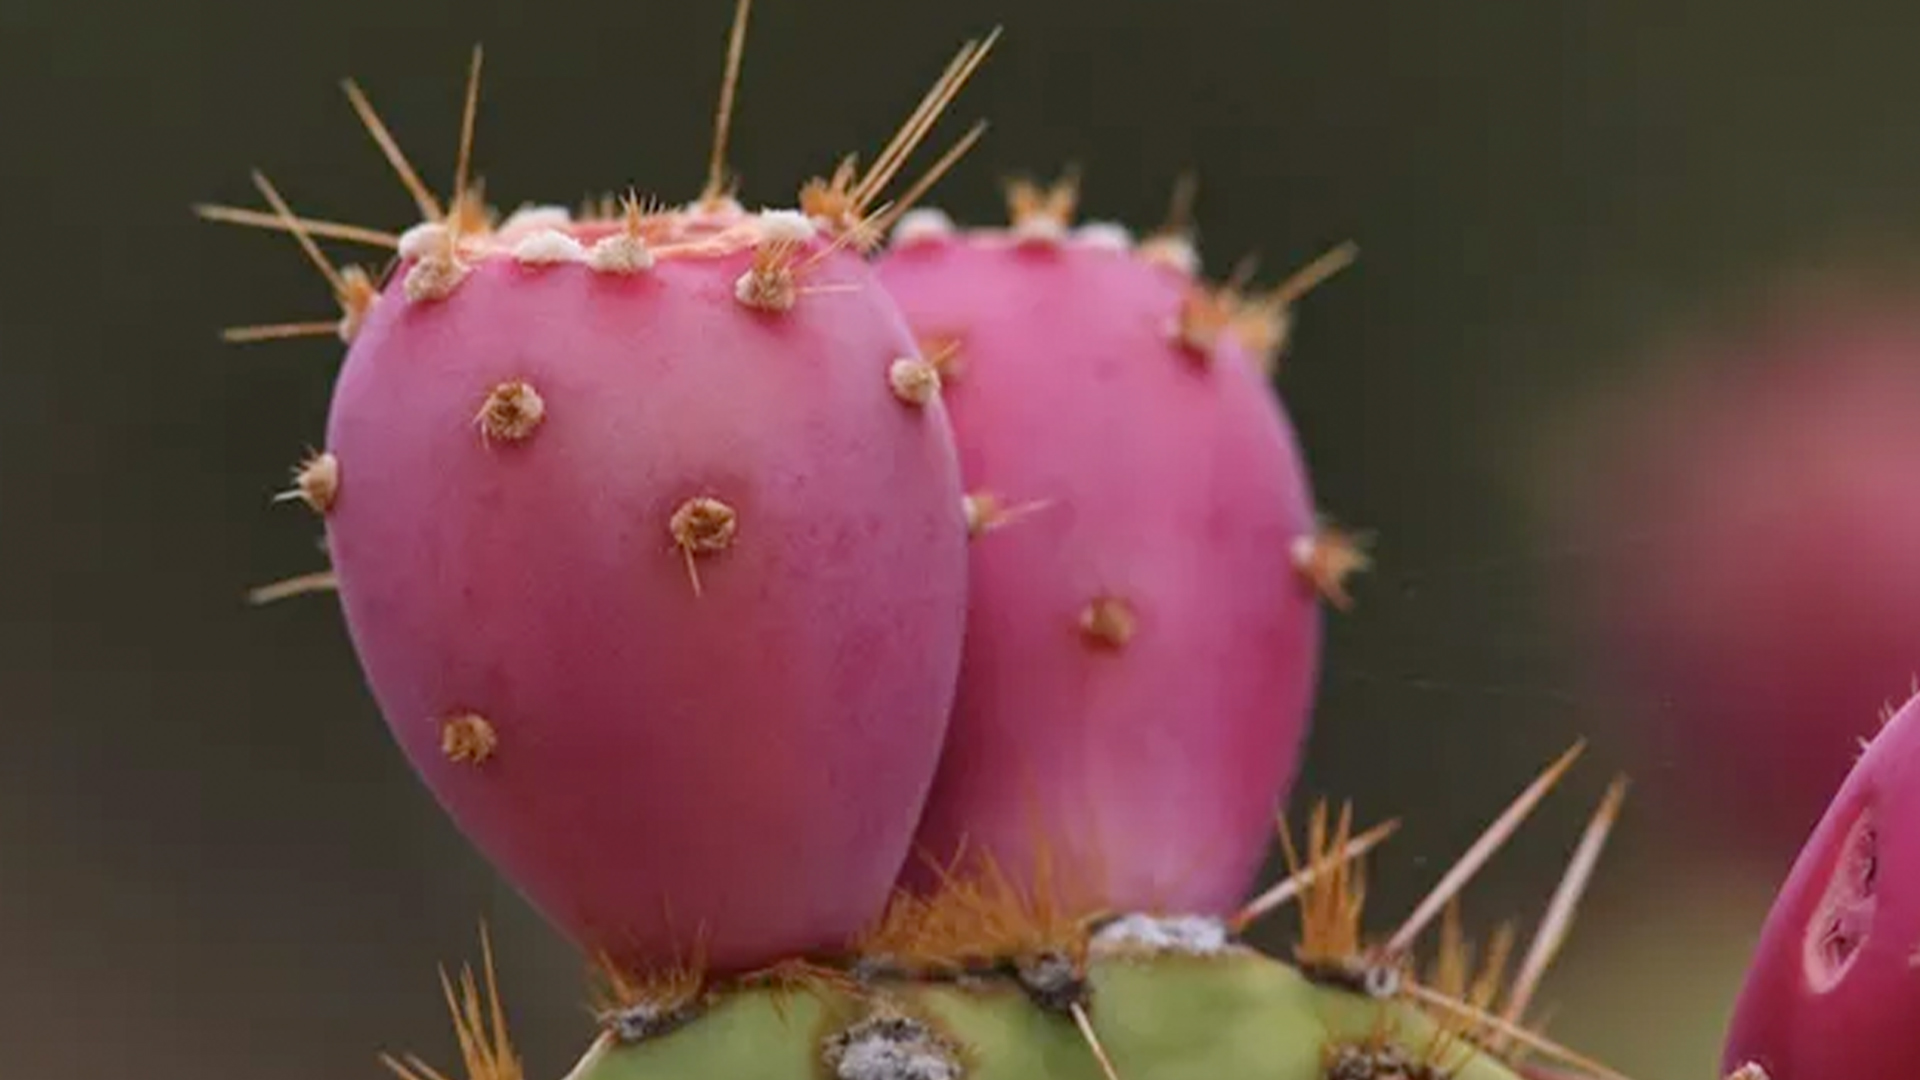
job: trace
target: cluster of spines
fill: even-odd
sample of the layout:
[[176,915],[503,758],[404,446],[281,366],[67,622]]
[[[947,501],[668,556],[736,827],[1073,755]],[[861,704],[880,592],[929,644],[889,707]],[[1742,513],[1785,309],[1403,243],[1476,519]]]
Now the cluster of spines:
[[[836,1003],[836,1027],[822,1035],[820,1053],[830,1064],[851,1055],[923,1055],[942,1076],[963,1076],[966,1046],[886,993],[887,980],[946,981],[1011,980],[1039,1007],[1074,1023],[1109,1077],[1124,1076],[1124,1065],[1107,1059],[1090,1015],[1088,965],[1096,957],[1178,951],[1215,955],[1231,948],[1254,922],[1292,901],[1300,911],[1293,961],[1307,979],[1378,1001],[1377,1022],[1364,1037],[1328,1040],[1322,1049],[1325,1080],[1446,1080],[1474,1055],[1492,1055],[1527,1076],[1626,1080],[1609,1067],[1537,1033],[1527,1019],[1541,980],[1562,944],[1625,797],[1626,781],[1616,777],[1590,820],[1510,982],[1505,977],[1516,940],[1511,923],[1497,928],[1479,962],[1459,920],[1458,896],[1572,766],[1583,748],[1576,744],[1522,791],[1384,942],[1372,943],[1362,933],[1365,898],[1364,857],[1399,826],[1393,820],[1356,834],[1350,804],[1334,816],[1323,801],[1310,815],[1304,854],[1280,822],[1290,873],[1227,920],[1069,912],[1049,900],[1048,889],[1020,890],[987,859],[928,898],[903,894],[842,957],[792,960],[723,981],[709,978],[696,947],[684,962],[640,974],[600,961],[597,1012],[603,1032],[587,1058],[677,1031],[729,994],[768,988],[778,993],[811,992]],[[468,1080],[520,1080],[486,949],[488,1008],[481,1009],[468,972],[463,999],[446,989]],[[1408,1002],[1433,1017],[1433,1030],[1419,1047],[1407,1044],[1387,1007]],[[1424,978],[1415,973],[1413,946],[1437,919],[1441,942]],[[383,1058],[403,1080],[446,1080],[418,1059]]]
[[[1574,764],[1584,746],[1576,745],[1545,769],[1482,833],[1400,925],[1382,943],[1369,943],[1362,935],[1366,880],[1354,851],[1381,829],[1353,838],[1350,809],[1344,809],[1330,831],[1325,806],[1317,807],[1309,826],[1307,859],[1302,860],[1284,829],[1281,837],[1294,881],[1307,879],[1299,904],[1300,930],[1292,956],[1306,977],[1381,1000],[1409,1000],[1440,1020],[1440,1028],[1420,1061],[1437,1077],[1451,1074],[1443,1060],[1462,1051],[1486,1053],[1518,1065],[1529,1054],[1562,1063],[1601,1080],[1625,1080],[1610,1068],[1542,1036],[1528,1026],[1526,1016],[1541,981],[1567,935],[1578,904],[1624,801],[1626,781],[1616,777],[1589,823],[1497,1012],[1512,933],[1510,925],[1495,932],[1485,965],[1477,975],[1458,922],[1457,897]],[[1442,919],[1442,941],[1428,977],[1418,978],[1412,963],[1415,943],[1436,918]]]
[[[677,211],[634,192],[587,201],[577,216],[558,206],[525,205],[503,219],[482,197],[483,185],[470,177],[484,54],[476,45],[469,65],[453,189],[444,205],[423,180],[361,87],[351,78],[341,84],[353,110],[413,200],[423,220],[400,234],[298,215],[262,171],[251,175],[269,210],[213,205],[195,207],[207,219],[289,233],[328,284],[342,312],[338,318],[229,328],[222,337],[237,343],[332,335],[350,345],[381,296],[387,275],[407,265],[400,293],[409,304],[442,301],[459,289],[479,259],[504,256],[531,270],[576,262],[604,275],[644,274],[666,258],[715,258],[750,249],[753,258],[735,284],[735,298],[745,308],[775,316],[790,311],[804,296],[848,287],[809,280],[826,259],[843,248],[869,253],[980,138],[987,125],[978,122],[893,202],[880,199],[993,48],[1000,31],[963,46],[870,167],[862,171],[850,154],[829,177],[810,180],[799,190],[798,209],[749,213],[738,203],[725,159],[752,0],[737,0],[706,183],[698,200]],[[727,550],[741,525],[725,500],[706,494],[680,503],[665,526],[674,548],[685,561],[691,589],[702,591],[696,561]],[[477,399],[473,423],[482,445],[509,445],[531,439],[548,417],[548,405],[532,383],[515,379],[489,388]],[[310,451],[294,470],[294,484],[274,501],[298,500],[323,517],[330,511],[344,481],[341,461],[329,451]],[[895,358],[885,372],[891,392],[907,407],[925,407],[939,395],[945,355],[934,351]],[[333,572],[317,570],[251,590],[250,600],[262,603],[337,588]],[[358,265],[336,267],[318,244],[322,238],[386,249],[393,254],[380,275]],[[450,758],[483,761],[491,747],[475,752],[451,748],[470,744],[449,729]]]
[[[1189,176],[1177,184],[1172,207],[1162,226],[1138,241],[1125,226],[1107,220],[1076,224],[1081,195],[1081,177],[1078,169],[1071,169],[1047,186],[1025,177],[1007,182],[1005,193],[1010,221],[1005,231],[969,230],[970,238],[1033,247],[1075,244],[1132,254],[1191,280],[1184,301],[1167,326],[1167,335],[1200,363],[1212,363],[1220,341],[1228,335],[1255,357],[1268,375],[1276,372],[1287,347],[1293,306],[1309,292],[1354,263],[1359,251],[1351,242],[1335,246],[1268,290],[1249,289],[1256,260],[1243,259],[1225,281],[1215,284],[1204,280],[1189,218],[1195,185]],[[949,241],[960,233],[959,227],[943,212],[929,207],[900,216],[890,239],[896,249]]]
[[[1335,245],[1267,290],[1249,288],[1257,261],[1243,258],[1222,283],[1204,279],[1191,221],[1196,182],[1190,174],[1178,181],[1165,222],[1140,239],[1122,224],[1099,220],[1077,224],[1082,185],[1080,170],[1071,168],[1048,185],[1020,177],[1004,185],[1009,225],[1003,230],[963,229],[939,208],[915,209],[899,217],[890,237],[895,250],[953,242],[963,235],[971,241],[1043,248],[1075,244],[1127,254],[1180,275],[1187,283],[1179,307],[1167,320],[1166,335],[1199,364],[1212,365],[1224,338],[1230,337],[1272,377],[1288,346],[1293,306],[1304,296],[1351,265],[1359,255],[1352,242]],[[1337,610],[1349,610],[1353,603],[1347,582],[1372,566],[1370,533],[1350,529],[1323,515],[1312,534],[1300,537],[1289,553],[1296,570]],[[1131,639],[1136,619],[1125,597],[1095,596],[1081,612],[1080,626],[1088,642],[1119,649]],[[1047,508],[1045,500],[1010,505],[999,493],[983,489],[968,493],[965,506],[969,532],[977,537]],[[929,381],[956,381],[964,377],[964,338],[936,334],[922,340],[919,363],[931,368]]]
[[[585,202],[577,218],[561,206],[525,206],[504,220],[481,197],[481,185],[469,179],[483,54],[476,46],[469,71],[455,183],[446,208],[425,184],[363,91],[352,79],[343,84],[354,110],[413,198],[424,219],[401,234],[298,216],[262,172],[253,175],[272,212],[208,204],[196,209],[208,219],[291,232],[332,287],[343,313],[339,320],[295,322],[230,329],[224,335],[231,342],[335,334],[349,343],[380,294],[374,275],[362,267],[335,268],[314,241],[327,238],[391,249],[399,259],[412,262],[402,290],[409,301],[423,303],[445,298],[459,287],[475,258],[503,252],[526,267],[581,262],[598,272],[629,275],[650,269],[660,258],[721,255],[748,247],[757,250],[754,265],[737,285],[736,294],[746,306],[779,312],[790,309],[798,292],[797,279],[825,253],[800,258],[803,248],[822,231],[833,238],[829,251],[844,245],[867,253],[985,133],[984,122],[975,125],[893,203],[879,200],[993,47],[1000,31],[965,45],[869,169],[860,172],[855,157],[844,158],[830,179],[816,178],[801,187],[797,209],[747,214],[729,186],[725,157],[750,2],[739,0],[717,120],[709,178],[700,198],[678,214],[652,198],[606,196]],[[564,227],[578,226],[601,235],[588,246]]]

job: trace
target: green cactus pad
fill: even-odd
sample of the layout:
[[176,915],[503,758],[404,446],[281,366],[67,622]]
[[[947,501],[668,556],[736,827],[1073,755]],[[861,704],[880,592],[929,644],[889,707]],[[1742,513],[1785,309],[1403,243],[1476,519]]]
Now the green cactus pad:
[[[867,1000],[830,991],[761,989],[728,995],[695,1021],[657,1038],[623,1046],[604,1039],[568,1080],[960,1080],[1104,1080],[1103,1069],[1071,1018],[1042,1009],[1008,979],[973,984],[886,982]],[[1122,1080],[1325,1080],[1329,1051],[1341,1045],[1398,1047],[1414,1063],[1426,1058],[1437,1024],[1417,1008],[1311,982],[1295,968],[1247,949],[1233,948],[1211,955],[1108,956],[1090,967],[1089,1021]],[[877,1011],[900,1018],[891,1070],[884,1054],[844,1055],[836,1077],[833,1040]],[[1517,1080],[1508,1066],[1457,1041],[1441,1059],[1450,1080]],[[914,1031],[929,1051],[914,1061]]]

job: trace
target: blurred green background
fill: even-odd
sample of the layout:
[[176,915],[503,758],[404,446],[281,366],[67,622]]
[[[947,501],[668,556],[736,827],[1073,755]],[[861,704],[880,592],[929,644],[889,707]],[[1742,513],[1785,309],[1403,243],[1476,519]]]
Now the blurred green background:
[[[1556,596],[1632,530],[1568,551],[1544,537],[1536,499],[1565,416],[1655,358],[1670,329],[1747,303],[1775,281],[1856,259],[1897,268],[1920,233],[1920,70],[1909,57],[1920,9],[1890,2],[1267,4],[1238,0],[956,0],[913,7],[862,0],[760,0],[752,30],[733,158],[750,204],[781,201],[847,151],[876,151],[961,40],[1003,23],[1007,35],[943,130],[942,143],[979,115],[995,126],[935,198],[962,218],[997,217],[1003,176],[1082,166],[1087,215],[1154,225],[1180,172],[1198,170],[1203,248],[1214,275],[1256,252],[1269,281],[1342,239],[1360,243],[1361,264],[1308,299],[1282,383],[1330,512],[1377,532],[1379,565],[1335,628],[1299,804],[1324,794],[1408,823],[1377,860],[1376,923],[1388,926],[1536,769],[1580,735],[1594,744],[1568,785],[1466,897],[1471,926],[1536,915],[1612,770],[1632,772],[1635,792],[1565,962],[1546,987],[1555,1033],[1639,1078],[1709,1076],[1749,942],[1793,844],[1735,860],[1678,840],[1665,816],[1689,791],[1685,768],[1630,749],[1621,722],[1662,704],[1591,684]],[[353,74],[437,188],[450,179],[467,49],[489,47],[477,158],[496,202],[561,201],[626,186],[685,200],[700,184],[730,5],[719,0],[557,4],[412,2],[75,4],[0,2],[1,194],[8,248],[0,279],[0,1042],[10,1075],[37,1079],[238,1076],[302,1080],[381,1076],[380,1048],[453,1060],[432,969],[472,954],[475,919],[494,923],[509,1001],[533,1076],[560,1076],[590,1032],[577,959],[463,843],[407,770],[361,684],[334,603],[322,597],[251,611],[245,588],[322,565],[310,519],[266,502],[321,429],[338,349],[326,342],[226,348],[219,326],[325,315],[325,291],[287,238],[195,221],[194,201],[256,202],[246,170],[262,166],[303,212],[402,229],[412,209],[337,90]]]

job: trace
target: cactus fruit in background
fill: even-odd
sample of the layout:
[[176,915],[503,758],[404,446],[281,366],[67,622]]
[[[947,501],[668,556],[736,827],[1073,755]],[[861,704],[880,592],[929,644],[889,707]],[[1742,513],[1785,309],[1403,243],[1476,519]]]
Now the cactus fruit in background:
[[1908,1080],[1920,1055],[1920,863],[1920,695],[1893,714],[1870,739],[1795,862],[1768,918],[1729,1029],[1724,1065],[1729,1070],[1751,1064],[1772,1080]]
[[454,194],[444,209],[418,180],[356,88],[351,98],[429,217],[397,240],[398,260],[383,280],[333,269],[272,185],[256,176],[279,224],[299,238],[340,296],[348,352],[333,395],[324,450],[301,468],[296,494],[324,518],[333,574],[359,661],[401,749],[461,828],[547,916],[586,948],[634,965],[669,962],[691,937],[716,971],[743,969],[839,945],[884,906],[904,860],[947,725],[964,624],[967,537],[956,457],[941,400],[903,391],[903,379],[927,365],[863,256],[888,223],[880,193],[986,51],[970,44],[898,140],[868,173],[808,187],[801,209],[747,213],[725,187],[725,103],[710,182],[697,202],[677,210],[630,199],[582,218],[539,207],[494,223],[467,176],[481,57],[476,49]]
[[[991,45],[968,45],[866,173],[850,163],[801,189],[796,209],[748,213],[728,187],[723,156],[749,6],[739,0],[707,188],[677,210],[631,196],[573,213],[535,206],[498,221],[468,177],[480,70],[476,50],[452,195],[444,205],[424,186],[357,86],[349,98],[427,219],[398,235],[301,217],[256,173],[270,210],[203,207],[206,217],[289,232],[335,291],[340,319],[236,330],[237,341],[335,334],[349,342],[326,432],[286,495],[324,516],[332,568],[261,592],[261,598],[335,588],[366,677],[404,753],[468,836],[597,966],[600,1031],[570,1080],[983,1080],[1052,1077],[1260,1080],[1509,1080],[1564,1067],[1598,1079],[1616,1074],[1529,1029],[1531,1006],[1621,804],[1618,782],[1603,801],[1510,984],[1506,930],[1476,965],[1457,920],[1457,896],[1573,763],[1576,747],[1528,786],[1396,930],[1377,940],[1363,934],[1364,857],[1393,824],[1355,835],[1351,812],[1315,811],[1303,859],[1283,829],[1292,876],[1246,900],[1303,735],[1318,662],[1320,596],[1344,605],[1343,578],[1364,561],[1351,539],[1319,525],[1291,427],[1263,378],[1285,343],[1289,303],[1345,252],[1266,296],[1204,285],[1180,228],[1137,245],[1107,226],[1070,230],[1072,190],[1019,188],[1012,234],[933,235],[909,207],[972,143],[977,127],[894,204],[878,200]],[[468,1080],[525,1080],[486,949],[484,978],[443,979]],[[921,841],[983,850],[913,888],[896,888],[943,755],[1004,782],[945,795]],[[965,248],[955,285],[935,284],[939,252],[899,250],[876,272],[866,258],[888,234]],[[1261,956],[1240,935],[1291,902],[1301,921],[1291,957]],[[385,245],[398,257],[379,275],[332,265],[319,239]],[[963,653],[979,653],[957,732],[947,738]],[[944,408],[943,383],[979,407],[957,438]],[[423,1059],[384,1058],[402,1080],[443,1080]],[[1438,922],[1444,935],[1431,968],[1415,964],[1420,938]],[[993,550],[988,587],[970,596],[970,562]],[[1042,733],[1030,743],[993,736],[1010,719]],[[1020,435],[1039,433],[1046,451],[1021,462]],[[1078,848],[1075,818],[1097,828],[1093,850]]]
[[1563,532],[1571,544],[1624,535],[1633,542],[1589,564],[1582,583],[1598,675],[1647,702],[1638,742],[1686,782],[1669,807],[1675,820],[1701,825],[1717,843],[1785,863],[1811,830],[1878,709],[1907,695],[1920,663],[1920,433],[1920,325],[1908,297],[1853,287],[1776,302],[1733,335],[1699,336],[1672,367],[1635,382],[1590,428],[1579,461],[1554,484]]
[[1192,245],[1177,225],[1137,246],[1125,227],[1103,222],[1075,228],[1076,177],[1044,190],[1024,181],[1011,186],[1012,227],[961,229],[939,210],[918,210],[902,221],[878,272],[930,354],[940,357],[975,529],[968,636],[948,743],[907,880],[924,891],[964,849],[1015,870],[1033,865],[1035,840],[1046,842],[1062,901],[1075,907],[1225,915],[1246,895],[1271,844],[1271,817],[1290,785],[1311,714],[1320,650],[1319,590],[1344,603],[1343,577],[1362,560],[1343,533],[1317,530],[1311,484],[1290,421],[1268,382],[1292,300],[1352,257],[1344,246],[1297,280],[1257,299],[1199,280]]

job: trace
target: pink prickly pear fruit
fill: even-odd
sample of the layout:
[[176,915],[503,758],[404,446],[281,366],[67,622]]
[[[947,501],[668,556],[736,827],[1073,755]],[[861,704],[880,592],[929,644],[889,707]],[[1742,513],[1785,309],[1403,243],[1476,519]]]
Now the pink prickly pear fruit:
[[1769,1080],[1909,1080],[1920,1056],[1920,948],[1920,696],[1896,712],[1867,745],[1798,856],[1764,924],[1754,958],[1735,1006],[1724,1051],[1724,1067],[1730,1074],[1750,1065]]
[[1333,588],[1358,559],[1356,549],[1317,532],[1311,486],[1290,421],[1264,375],[1258,349],[1279,347],[1285,305],[1273,297],[1241,305],[1194,280],[1192,248],[1172,234],[1135,247],[1123,229],[1105,224],[1069,229],[1075,192],[1070,182],[1047,192],[1016,184],[1012,231],[960,231],[934,210],[903,220],[879,274],[943,369],[974,529],[971,602],[958,698],[944,757],[903,884],[927,892],[956,861],[972,855],[1076,908],[1223,913],[1245,896],[1273,839],[1277,805],[1291,783],[1309,720],[1323,633],[1314,577]]
[[[464,833],[563,931],[619,969],[649,971],[693,963],[720,975],[842,949],[886,907],[934,774],[955,689],[965,621],[968,542],[957,453],[932,369],[865,257],[886,222],[867,211],[918,138],[913,131],[864,177],[847,169],[802,191],[802,210],[748,213],[725,193],[718,165],[704,199],[683,210],[646,210],[635,200],[581,217],[535,207],[501,223],[459,187],[448,212],[406,233],[389,283],[342,290],[350,348],[334,391],[324,452],[307,463],[297,493],[323,515],[347,627],[373,693],[405,755]],[[938,90],[949,98],[986,50],[972,45]]]
[[1861,294],[1785,305],[1732,340],[1717,340],[1682,362],[1680,372],[1633,390],[1602,426],[1574,481],[1557,484],[1569,536],[1624,539],[1588,566],[1582,586],[1609,681],[1646,700],[1643,746],[1690,778],[1676,808],[1681,818],[1751,852],[1790,853],[1816,820],[1877,709],[1907,694],[1920,661],[1920,449],[1920,317],[1907,305]]
[[344,478],[326,530],[349,628],[371,686],[404,752],[467,833],[562,927],[619,960],[657,959],[671,934],[704,933],[709,962],[720,969],[838,945],[878,910],[901,863],[941,745],[964,625],[966,536],[953,450],[939,402],[905,403],[889,388],[889,366],[916,353],[912,338],[857,254],[836,253],[815,264],[819,277],[853,289],[800,297],[789,311],[756,310],[735,297],[757,258],[740,232],[736,251],[670,253],[643,274],[604,273],[583,260],[536,266],[481,241],[470,244],[463,280],[449,295],[421,303],[403,295],[429,263],[407,262],[354,341],[337,386],[326,439]]

